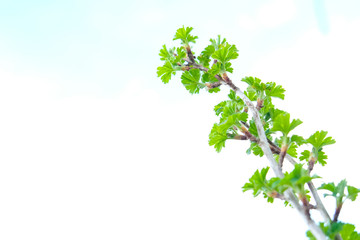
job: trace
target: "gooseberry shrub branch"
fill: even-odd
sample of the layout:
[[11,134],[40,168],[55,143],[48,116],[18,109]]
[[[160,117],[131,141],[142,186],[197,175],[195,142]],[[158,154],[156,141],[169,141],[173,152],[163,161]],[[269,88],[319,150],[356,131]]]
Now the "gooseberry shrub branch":
[[[239,58],[238,49],[224,38],[218,37],[210,40],[210,44],[198,55],[193,52],[190,44],[195,44],[198,37],[191,34],[193,27],[182,27],[177,30],[173,40],[180,40],[180,46],[169,48],[164,44],[160,51],[160,60],[164,61],[164,65],[157,67],[157,74],[166,85],[176,73],[181,72],[181,81],[187,91],[194,95],[203,90],[213,94],[219,92],[223,86],[230,89],[227,100],[222,101],[214,107],[215,114],[219,117],[219,121],[213,125],[209,135],[209,145],[214,147],[218,153],[222,150],[228,140],[238,140],[251,143],[246,153],[261,157],[266,156],[269,166],[255,172],[243,187],[243,192],[252,191],[254,197],[263,195],[267,202],[272,203],[277,199],[284,202],[285,206],[290,206],[298,211],[305,221],[309,229],[306,235],[309,239],[323,240],[328,239],[360,240],[360,234],[355,231],[355,227],[351,224],[339,221],[339,216],[345,200],[355,201],[360,189],[350,186],[345,179],[338,183],[325,183],[316,189],[312,179],[321,178],[312,172],[316,166],[325,166],[328,158],[324,151],[324,147],[334,144],[335,140],[329,136],[327,131],[317,131],[312,135],[305,137],[293,134],[293,130],[303,123],[300,119],[292,119],[289,113],[276,107],[273,103],[274,98],[285,100],[285,89],[274,82],[262,82],[259,78],[247,76],[241,79],[245,86],[242,91],[230,78],[228,73],[233,73],[232,60]],[[336,207],[333,218],[331,218],[318,194],[318,190],[327,191],[323,197],[335,197]],[[310,212],[319,211],[323,218],[323,222],[315,223]],[[283,168],[285,159],[292,165],[292,171],[284,173]],[[276,177],[268,178],[267,174],[271,168]],[[298,154],[299,148],[305,148],[302,152]]]

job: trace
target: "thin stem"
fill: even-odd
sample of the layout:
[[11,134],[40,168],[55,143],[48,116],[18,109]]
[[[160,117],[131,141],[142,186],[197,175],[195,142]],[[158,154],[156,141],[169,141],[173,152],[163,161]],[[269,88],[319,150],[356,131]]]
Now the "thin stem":
[[339,215],[342,208],[342,205],[344,204],[340,203],[336,208],[336,210],[333,218],[333,222],[337,222],[338,220]]

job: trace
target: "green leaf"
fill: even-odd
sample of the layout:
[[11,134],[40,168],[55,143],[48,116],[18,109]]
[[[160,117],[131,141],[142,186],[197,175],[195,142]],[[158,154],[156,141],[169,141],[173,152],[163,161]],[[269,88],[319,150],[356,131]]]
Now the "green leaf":
[[258,137],[258,133],[256,125],[254,120],[250,120],[250,122],[249,129],[248,129],[251,134],[257,137]]
[[[323,151],[319,151],[318,154],[317,160],[316,163],[320,163],[323,167],[324,166],[328,163],[324,160],[328,158]],[[300,161],[304,160],[309,161],[311,153],[309,150],[306,150],[302,152],[300,158],[299,156]]]
[[223,101],[221,102],[214,107],[214,110],[217,116],[219,116],[223,111],[224,106],[226,105],[227,101]]
[[218,124],[214,124],[212,129],[209,135],[209,144],[210,146],[214,146],[217,152],[219,152],[225,147],[225,143],[228,138],[226,132],[225,133],[219,129],[219,128]]
[[266,82],[266,87],[265,92],[267,96],[272,97],[276,97],[281,99],[284,100],[284,96],[285,89],[280,85],[276,85],[276,83],[272,82],[268,82],[267,84]]
[[[346,224],[342,222],[333,222],[329,225],[326,225],[322,222],[318,225],[328,238],[329,239],[335,239],[336,233],[340,233],[342,239],[345,240],[360,240],[360,234],[358,234],[355,230],[355,229],[354,225],[350,224]],[[316,240],[316,239],[313,234],[309,231],[308,232],[307,230],[306,235],[311,240]]]
[[222,113],[223,111],[221,118],[222,118],[221,121],[226,118],[227,118],[232,115],[236,115],[236,119],[235,120],[239,122],[242,121],[246,122],[247,120],[248,114],[245,112],[241,112],[243,109],[243,104],[232,101],[226,101],[224,107],[223,105]]
[[290,139],[291,142],[295,143],[299,146],[300,146],[305,143],[306,143],[305,139],[303,137],[296,135],[292,135]]
[[229,62],[225,63],[224,68],[226,72],[234,73],[233,72],[233,67],[232,69],[231,64],[232,63]]
[[203,73],[202,76],[202,82],[205,83],[209,82],[210,83],[217,82],[218,80],[213,76],[207,72],[205,73]]
[[175,49],[175,48],[167,50],[166,45],[163,45],[163,47],[160,51],[159,55],[161,58],[159,59],[164,61],[167,60],[171,62],[171,60],[175,58],[173,54]]
[[235,91],[231,90],[230,89],[230,93],[228,95],[229,99],[235,102],[239,103],[243,106],[245,105],[243,101],[240,97],[236,95]]
[[288,113],[282,113],[284,114],[279,114],[274,120],[272,131],[275,132],[279,131],[283,133],[284,136],[287,136],[289,133],[291,131],[296,127],[302,123],[302,121],[298,119],[295,119],[290,122],[290,114]]
[[263,83],[262,83],[260,79],[255,77],[244,77],[241,81],[245,82],[249,85],[247,89],[250,92],[255,91],[264,91],[266,89],[266,85]]
[[187,45],[191,42],[193,43],[197,43],[196,42],[195,40],[199,37],[195,36],[193,36],[189,33],[194,29],[191,27],[186,27],[186,29],[183,25],[183,27],[178,29],[173,39],[174,40],[180,39],[182,42],[182,44]]
[[220,92],[221,88],[220,90],[220,87],[216,87],[214,88],[208,89],[208,92],[211,93],[215,93]]
[[323,151],[318,151],[318,153],[317,162],[321,164],[323,166],[324,166],[328,163],[324,160],[328,158]]
[[264,188],[266,188],[266,176],[269,169],[269,167],[265,167],[267,168],[263,168],[260,173],[259,170],[256,170],[255,172],[249,180],[249,183],[247,183],[242,187],[243,191],[243,192],[251,190],[253,190],[253,194],[255,197],[259,195]]
[[188,71],[183,72],[182,76],[181,77],[182,81],[181,81],[182,83],[185,87],[191,94],[198,93],[202,87],[203,89],[205,85],[203,83],[199,82],[200,78],[200,70],[198,69],[191,69]]
[[284,175],[284,177],[281,182],[282,185],[292,188],[295,192],[300,193],[305,195],[306,193],[304,186],[304,184],[312,180],[312,179],[319,178],[317,175],[309,176],[309,172],[305,169],[303,168],[303,164],[296,164],[293,169],[290,173],[286,172]]
[[333,144],[336,142],[332,137],[326,137],[326,136],[328,132],[326,131],[317,131],[317,132],[310,136],[307,140],[308,143],[312,144],[315,149],[319,150],[324,146],[328,145]]
[[352,186],[347,186],[348,195],[347,198],[353,201],[355,201],[357,197],[359,192],[360,192],[360,189],[356,188]]
[[298,146],[294,143],[291,143],[289,147],[288,146],[287,154],[288,154],[293,157],[296,158],[297,158],[297,150]]
[[302,152],[300,158],[299,156],[300,161],[305,160],[307,160],[308,161],[310,157],[310,151],[308,150],[306,150]]
[[322,190],[327,190],[331,192],[331,194],[324,194],[324,197],[331,196],[335,198],[336,200],[337,206],[345,201],[345,199],[342,199],[345,197],[345,193],[344,193],[347,183],[345,179],[341,181],[340,181],[338,185],[335,185],[332,181],[331,183],[323,184],[317,189]]
[[262,157],[264,154],[260,146],[258,146],[258,144],[254,142],[253,141],[250,145],[250,146],[247,150],[246,152],[249,156],[251,153],[252,151],[254,155],[257,156]]
[[212,54],[212,58],[215,59],[224,64],[232,60],[237,58],[239,54],[237,53],[238,51],[235,46],[236,45],[231,45],[227,43],[225,45],[217,50]]
[[170,81],[171,77],[171,75],[175,75],[176,71],[173,67],[171,63],[167,61],[164,65],[157,68],[157,73],[159,78],[161,75],[161,78],[162,82],[166,84],[167,83]]
[[216,62],[218,63],[211,65],[213,66],[209,69],[208,73],[213,76],[217,75],[218,74],[222,71],[222,66],[220,62]]
[[179,47],[176,49],[176,53],[177,55],[173,63],[177,63],[177,62],[181,63],[181,64],[185,62],[183,59],[186,57],[186,53],[184,48],[180,47]]
[[256,101],[257,99],[256,92],[250,91],[251,92],[247,91],[244,91],[244,93],[250,100],[251,101]]
[[226,41],[225,37],[222,41],[221,38],[220,34],[219,36],[218,34],[217,39],[210,39],[210,43],[211,41],[213,48],[214,46],[214,50],[217,50],[225,45]]
[[[327,190],[333,193],[333,196],[336,196],[336,192],[335,191],[336,187],[334,183],[332,181],[331,183],[327,183],[327,184],[324,183],[317,189],[322,190]],[[328,194],[325,196],[329,196]]]
[[340,230],[340,234],[343,240],[360,240],[360,235],[359,233],[355,231],[355,226],[351,224],[344,224],[341,231]]

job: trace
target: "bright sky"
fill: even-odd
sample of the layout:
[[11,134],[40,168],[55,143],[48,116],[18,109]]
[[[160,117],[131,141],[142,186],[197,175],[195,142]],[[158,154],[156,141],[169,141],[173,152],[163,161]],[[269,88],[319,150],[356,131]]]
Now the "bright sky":
[[[219,95],[202,94],[194,96],[189,95],[177,79],[165,86],[156,76],[156,67],[161,64],[157,53],[163,44],[173,45],[172,38],[177,28],[184,25],[194,27],[194,34],[199,35],[197,51],[208,44],[208,39],[220,34],[238,47],[240,56],[234,64],[235,73],[231,76],[240,87],[246,87],[239,80],[245,76],[256,76],[265,81],[275,81],[286,89],[286,102],[277,104],[304,122],[298,133],[306,137],[317,130],[327,130],[338,142],[326,149],[329,158],[327,167],[314,170],[324,178],[314,183],[319,185],[324,181],[339,181],[345,177],[350,185],[360,187],[358,147],[357,113],[360,45],[360,1],[296,1],[288,0],[240,1],[117,1],[113,0],[95,1],[66,0],[58,1],[16,1],[0,2],[0,153],[0,239],[77,239],[156,239],[160,240],[223,239],[305,239],[306,226],[294,210],[282,207],[281,201],[269,206],[262,198],[254,199],[250,193],[241,193],[241,187],[258,167],[266,166],[266,160],[252,157],[245,154],[248,143],[230,142],[220,155],[207,144],[211,125],[218,120],[211,109],[229,93],[225,87]],[[354,223],[360,232],[360,201],[346,203],[340,216],[341,221]],[[332,216],[334,202],[325,201]]]

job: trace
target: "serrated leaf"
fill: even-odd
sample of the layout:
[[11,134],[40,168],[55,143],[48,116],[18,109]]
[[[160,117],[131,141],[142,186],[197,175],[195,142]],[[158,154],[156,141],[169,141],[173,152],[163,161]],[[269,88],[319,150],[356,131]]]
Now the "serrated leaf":
[[176,71],[173,67],[171,63],[167,61],[164,65],[157,68],[157,73],[158,77],[161,77],[162,82],[166,84],[167,83],[170,81],[172,75],[175,75]]
[[204,50],[203,50],[198,58],[199,61],[204,67],[209,68],[209,64],[211,60],[211,56],[215,50],[214,46],[212,45],[207,46]]
[[224,64],[232,60],[237,58],[239,54],[237,53],[238,51],[235,46],[236,45],[231,45],[227,43],[226,44],[217,50],[212,54],[212,58],[215,59]]
[[181,64],[185,61],[183,60],[186,56],[186,53],[184,48],[180,47],[179,46],[176,50],[177,57],[176,55],[175,63],[176,62],[180,62]]
[[225,37],[222,41],[221,38],[221,36],[219,35],[218,34],[217,39],[210,39],[210,41],[215,50],[217,50],[225,45],[226,41]]
[[260,147],[254,142],[253,141],[250,145],[250,146],[246,151],[246,152],[249,156],[251,153],[252,151],[254,155],[257,156],[262,157],[264,154],[261,148],[262,147]]
[[214,88],[208,89],[208,92],[211,93],[215,93],[220,92],[221,88],[220,90],[220,87],[216,87]]
[[244,90],[244,94],[251,100],[249,101],[256,101],[257,99],[256,92],[253,92],[249,91],[251,92],[245,91]]
[[324,146],[328,145],[333,144],[336,142],[332,137],[326,137],[326,136],[328,132],[326,131],[317,131],[317,132],[310,136],[307,140],[308,143],[312,144],[314,148],[318,150]]
[[214,64],[213,64],[211,68],[209,69],[208,73],[213,76],[217,75],[218,74],[222,71],[221,64],[222,63],[218,62]]
[[244,104],[244,103],[242,99],[238,96],[236,95],[235,91],[234,91],[231,89],[229,94],[228,95],[229,99],[236,102],[241,103],[243,106]]
[[213,83],[218,81],[214,76],[207,72],[205,73],[203,73],[202,76],[202,82],[205,83],[210,82],[208,83]]
[[185,87],[191,94],[198,93],[199,93],[200,89],[205,87],[205,85],[203,83],[199,82],[201,74],[199,69],[191,69],[188,71],[183,72],[183,73],[181,77],[182,81],[181,81],[182,83]]
[[170,53],[169,51],[166,47],[166,45],[163,45],[163,47],[160,51],[159,55],[161,58],[159,59],[164,61],[167,60],[172,61],[170,60],[175,58],[173,54],[173,53],[175,49],[176,48],[170,49]]
[[259,173],[259,170],[256,170],[255,172],[249,180],[249,183],[247,183],[242,187],[243,191],[243,192],[251,190],[253,190],[253,194],[254,196],[258,196],[261,192],[262,188],[266,187],[266,176],[269,169],[269,167],[265,167],[267,168],[263,168]]
[[296,127],[302,123],[302,121],[298,119],[295,119],[290,122],[290,114],[288,113],[282,113],[284,114],[279,114],[274,120],[272,129],[270,129],[274,132],[276,132],[278,131],[282,132],[284,136],[287,136],[289,133],[291,131]]
[[295,164],[294,168],[290,173],[286,172],[284,175],[284,177],[281,181],[282,185],[287,186],[292,188],[295,192],[300,193],[305,195],[306,193],[304,186],[304,184],[312,180],[312,179],[319,178],[317,175],[310,176],[308,171],[307,170],[303,168],[303,164]]
[[360,192],[360,189],[356,188],[352,186],[347,186],[348,195],[347,198],[353,201],[355,201],[357,197],[359,192]]
[[222,131],[220,130],[218,124],[214,124],[212,129],[209,135],[209,145],[214,147],[218,153],[219,152],[225,147],[225,143],[228,138],[226,134]]
[[324,166],[328,163],[324,160],[328,158],[323,151],[318,151],[318,153],[317,162],[321,164],[323,166]]
[[306,142],[304,138],[298,135],[292,135],[290,139],[290,141],[295,143],[299,146],[300,146]]
[[266,87],[265,92],[267,96],[272,97],[276,97],[281,99],[284,100],[284,94],[285,90],[281,85],[277,85],[273,82],[268,82],[267,84],[266,82]]
[[258,137],[258,133],[256,125],[254,120],[250,120],[250,122],[249,129],[248,129],[251,134],[257,137]]
[[345,195],[345,191],[344,193],[347,183],[345,179],[341,181],[336,185],[333,182],[325,184],[323,184],[317,189],[327,190],[331,192],[331,194],[324,194],[324,197],[331,196],[335,198],[336,200],[337,206],[342,203],[343,203]]
[[189,33],[194,29],[191,27],[186,27],[186,29],[183,25],[183,27],[178,29],[173,39],[174,40],[180,39],[182,42],[182,44],[188,45],[190,42],[195,43],[197,42],[195,40],[199,37],[195,36],[193,36]]
[[359,233],[355,231],[355,226],[351,224],[344,224],[341,231],[340,230],[340,234],[343,240],[360,240],[360,235]]
[[221,102],[214,107],[214,110],[217,116],[219,116],[223,111],[224,106],[225,106],[227,101],[223,101]]
[[287,153],[288,154],[293,157],[296,158],[297,158],[297,150],[298,146],[295,144],[293,143],[292,142],[288,148]]
[[247,120],[248,114],[245,112],[241,112],[243,109],[243,105],[244,104],[233,101],[226,101],[225,105],[223,107],[222,112],[223,110],[222,118],[226,118],[232,115],[235,115],[236,113],[236,121],[241,122],[239,121],[243,121],[246,122]]
[[330,183],[326,183],[325,185],[325,183],[321,185],[318,189],[321,190],[327,190],[333,193],[335,192],[335,188],[336,188],[334,183],[332,182]]
[[226,64],[225,62],[225,67],[224,67],[226,72],[234,73],[233,72],[233,67],[232,69],[231,64],[232,63],[228,62]]
[[302,152],[300,158],[299,156],[300,161],[305,160],[307,160],[308,161],[310,157],[310,151],[308,150],[306,150]]

